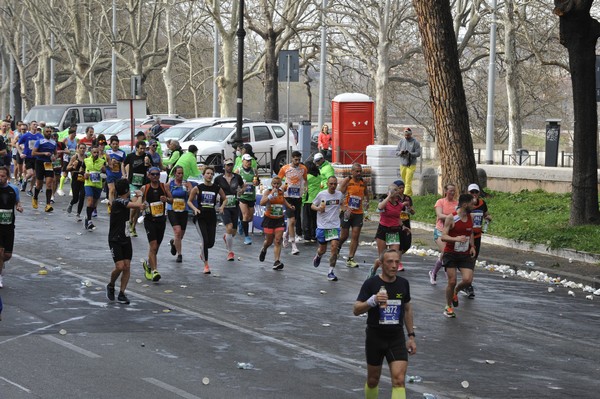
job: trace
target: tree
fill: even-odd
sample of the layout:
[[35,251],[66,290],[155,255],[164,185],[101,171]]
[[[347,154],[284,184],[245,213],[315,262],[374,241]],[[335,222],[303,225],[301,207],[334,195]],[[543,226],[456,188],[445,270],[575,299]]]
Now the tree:
[[466,103],[466,100],[458,58],[457,42],[454,31],[450,5],[448,0],[413,0],[423,47],[423,53],[429,80],[431,106],[435,123],[438,151],[440,158],[441,174],[443,183],[454,182],[460,192],[465,191],[469,183],[478,181]]
[[574,132],[572,190],[572,199],[570,215],[570,225],[600,224],[600,211],[598,201],[598,171],[597,107],[595,95],[595,85],[590,84],[595,81],[595,50],[597,41],[600,34],[600,23],[590,16],[590,11],[593,0],[554,0],[555,7],[554,12],[560,18],[560,42],[568,51],[573,94],[574,116]]

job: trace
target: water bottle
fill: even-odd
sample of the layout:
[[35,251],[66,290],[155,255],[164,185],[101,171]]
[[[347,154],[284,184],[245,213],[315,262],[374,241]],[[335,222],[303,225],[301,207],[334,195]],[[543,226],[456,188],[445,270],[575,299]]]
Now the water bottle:
[[488,228],[489,224],[489,221],[486,219],[485,219],[482,227],[482,231],[483,233],[487,233]]
[[[387,296],[387,291],[385,287],[386,286],[381,286],[378,293],[385,293]],[[387,305],[387,301],[383,301],[385,302],[380,302],[380,308],[385,308]]]
[[344,211],[344,219],[343,217],[344,222],[348,222],[350,217],[351,212],[349,211],[351,210],[348,210]]

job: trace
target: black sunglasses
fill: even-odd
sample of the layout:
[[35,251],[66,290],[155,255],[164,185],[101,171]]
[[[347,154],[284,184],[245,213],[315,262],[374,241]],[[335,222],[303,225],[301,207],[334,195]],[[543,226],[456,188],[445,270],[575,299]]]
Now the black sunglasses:
[[469,193],[479,193],[479,191],[477,190],[473,190],[469,191]]
[[160,173],[150,173],[151,176],[160,176]]

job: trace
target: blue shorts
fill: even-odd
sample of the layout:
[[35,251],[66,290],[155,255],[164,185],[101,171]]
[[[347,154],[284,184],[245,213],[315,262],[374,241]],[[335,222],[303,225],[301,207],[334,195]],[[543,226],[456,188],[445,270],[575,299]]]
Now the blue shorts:
[[[319,244],[325,244],[329,241],[337,240],[339,241],[340,232],[340,228],[326,229],[317,228],[316,231],[316,239]],[[336,230],[337,232],[337,238],[327,240],[325,234],[326,230]]]
[[84,186],[85,194],[86,197],[93,197],[93,199],[99,199],[102,193],[102,188],[100,188],[89,186]]
[[113,183],[122,178],[122,173],[109,174],[107,173],[106,181],[108,184]]

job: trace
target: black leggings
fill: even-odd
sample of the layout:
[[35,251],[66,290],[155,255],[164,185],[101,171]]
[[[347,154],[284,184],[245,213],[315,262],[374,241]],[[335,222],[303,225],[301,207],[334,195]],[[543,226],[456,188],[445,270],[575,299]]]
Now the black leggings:
[[205,208],[201,208],[201,214],[194,217],[194,223],[200,236],[201,258],[204,262],[208,260],[208,249],[213,247],[215,243],[216,229],[217,221],[215,209]]
[[85,197],[84,182],[80,182],[76,176],[72,178],[71,187],[72,192],[73,196],[70,202],[70,205],[78,204],[77,209],[77,214],[80,215],[85,202]]
[[316,230],[317,226],[316,224],[317,212],[311,209],[311,203],[303,204],[302,212],[303,210],[302,219],[302,225],[304,232],[304,240],[316,239]]

